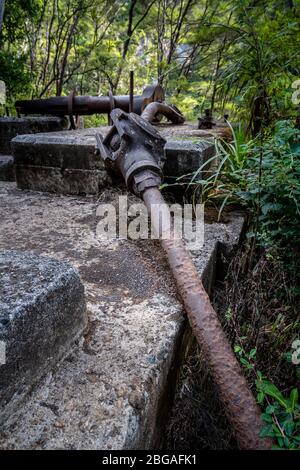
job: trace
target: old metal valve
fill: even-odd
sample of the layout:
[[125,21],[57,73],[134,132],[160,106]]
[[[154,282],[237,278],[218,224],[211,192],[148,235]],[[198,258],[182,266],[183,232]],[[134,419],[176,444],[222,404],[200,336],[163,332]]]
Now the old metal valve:
[[104,161],[114,162],[121,172],[125,180],[128,189],[139,195],[148,187],[159,186],[161,182],[162,168],[165,160],[164,153],[164,146],[166,142],[151,124],[141,117],[133,113],[128,114],[119,109],[114,109],[111,114],[113,125],[104,140],[100,134],[96,134],[97,146],[99,152]]

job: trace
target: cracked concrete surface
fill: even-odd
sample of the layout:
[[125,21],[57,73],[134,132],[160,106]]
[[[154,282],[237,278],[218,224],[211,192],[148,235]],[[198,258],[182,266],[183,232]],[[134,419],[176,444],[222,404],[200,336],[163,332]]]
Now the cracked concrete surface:
[[[175,373],[175,366],[182,343],[183,334],[187,332],[187,324],[164,253],[156,240],[129,241],[121,240],[99,241],[96,236],[97,219],[96,215],[97,201],[95,197],[70,197],[20,190],[12,183],[0,182],[0,248],[24,250],[69,262],[77,268],[85,288],[89,322],[88,330],[83,338],[78,342],[71,355],[44,377],[42,382],[31,393],[26,404],[10,417],[0,431],[0,448],[6,449],[147,449],[159,442],[159,418],[164,404],[164,394],[171,376]],[[221,243],[229,249],[238,243],[243,223],[242,216],[228,218],[227,223],[214,223],[205,225],[205,243],[202,249],[192,254],[199,272],[208,290],[213,286],[218,247]],[[119,192],[108,190],[102,193],[101,201],[116,203]]]

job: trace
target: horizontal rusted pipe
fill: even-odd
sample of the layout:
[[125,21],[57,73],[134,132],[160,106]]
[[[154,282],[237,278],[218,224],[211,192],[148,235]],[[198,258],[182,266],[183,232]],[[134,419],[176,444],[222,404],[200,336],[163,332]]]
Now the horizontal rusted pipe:
[[174,105],[169,105],[164,102],[153,102],[148,104],[142,113],[141,117],[142,117],[149,122],[153,122],[158,114],[165,116],[169,120],[175,124],[182,124],[185,120],[184,116],[181,113]]
[[[71,92],[69,96],[62,96],[43,99],[25,100],[20,100],[15,103],[15,107],[23,114],[45,114],[57,116],[80,115],[106,114],[110,114],[113,108],[119,108],[128,113],[130,106],[130,95],[120,95],[114,96],[111,92],[106,96],[76,96],[76,92]],[[155,101],[163,101],[165,97],[163,88],[159,85],[152,85],[145,88],[142,95],[134,95],[132,98],[132,108],[133,112],[140,115],[148,104]]]
[[[17,101],[15,104],[22,114],[45,114],[57,116],[65,116],[69,114],[69,97],[54,97],[46,99],[24,100]],[[102,96],[98,97],[94,96],[75,96],[72,105],[72,113],[75,115],[81,115],[106,114],[110,113],[112,108],[111,99],[109,96]],[[114,107],[120,108],[127,112],[129,111],[129,97],[126,95],[122,96],[114,96]],[[141,114],[143,100],[142,96],[136,95],[133,99],[134,110],[137,114]]]
[[[270,449],[272,444],[271,440],[258,437],[262,427],[259,408],[236,359],[214,309],[206,292],[190,255],[186,248],[183,240],[179,235],[168,237],[170,214],[169,208],[158,188],[153,187],[145,190],[143,194],[143,199],[148,209],[152,214],[151,220],[154,230],[159,237],[162,245],[167,254],[169,264],[175,279],[178,290],[183,302],[193,332],[200,346],[219,393],[220,398],[223,403],[225,411],[232,426],[239,448],[244,449]],[[153,218],[153,211],[158,213]],[[161,217],[157,215],[160,211]]]

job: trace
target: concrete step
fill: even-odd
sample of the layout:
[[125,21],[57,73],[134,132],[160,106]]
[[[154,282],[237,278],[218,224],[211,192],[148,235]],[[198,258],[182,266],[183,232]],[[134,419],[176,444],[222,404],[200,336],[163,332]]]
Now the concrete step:
[[84,289],[77,272],[72,266],[64,262],[49,258],[38,256],[30,252],[14,250],[0,250],[0,341],[5,344],[6,355],[5,364],[0,366],[0,424],[2,425],[9,416],[16,412],[29,390],[69,352],[73,343],[82,333],[87,323],[86,308],[84,296]]
[[17,184],[20,189],[27,189],[45,192],[51,192],[61,194],[76,194],[80,195],[93,194],[98,194],[101,189],[110,185],[111,185],[111,180],[108,174],[105,170],[88,170],[68,168],[64,169],[56,167],[49,167],[29,165],[16,165],[15,169]]

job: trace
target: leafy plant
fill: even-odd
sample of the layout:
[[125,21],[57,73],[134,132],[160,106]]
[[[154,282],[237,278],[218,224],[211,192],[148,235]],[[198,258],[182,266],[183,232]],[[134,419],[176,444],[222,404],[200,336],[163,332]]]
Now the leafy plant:
[[[226,139],[220,138],[215,139],[215,156],[206,161],[192,177],[189,186],[194,185],[195,191],[201,187],[199,192],[200,196],[200,202],[206,204],[212,204],[219,208],[219,217],[226,205],[243,203],[241,196],[241,191],[246,191],[247,187],[246,171],[248,166],[248,160],[251,149],[254,144],[255,140],[248,140],[246,133],[242,125],[235,129],[228,123],[231,128],[232,134],[232,139],[229,143]],[[203,179],[198,179],[200,174]]]
[[300,449],[300,406],[298,388],[293,388],[287,398],[283,396],[276,386],[263,377],[261,373],[258,373],[258,378],[256,381],[256,385],[258,393],[257,400],[260,404],[266,403],[266,407],[262,416],[265,425],[261,432],[261,437],[270,437],[277,441],[277,445],[273,446],[274,449]]
[[257,349],[253,348],[247,353],[243,347],[243,338],[240,338],[239,344],[235,345],[234,350],[240,362],[247,373],[254,373],[257,396],[257,402],[264,407],[262,418],[265,424],[260,434],[260,437],[271,438],[276,442],[272,449],[300,449],[300,406],[298,389],[294,387],[286,398],[281,391],[258,370],[256,370],[256,359]]
[[238,204],[246,208],[250,214],[250,224],[248,232],[248,238],[255,238],[255,243],[265,249],[276,249],[282,258],[291,266],[295,264],[300,247],[299,225],[300,221],[300,132],[289,119],[284,121],[278,121],[272,129],[266,131],[264,135],[246,142],[245,136],[240,130],[237,132],[233,130],[233,138],[231,142],[227,143],[220,139],[216,141],[216,156],[219,162],[217,167],[211,176],[205,180],[197,181],[202,187],[201,202],[218,205],[220,214],[227,204]]

